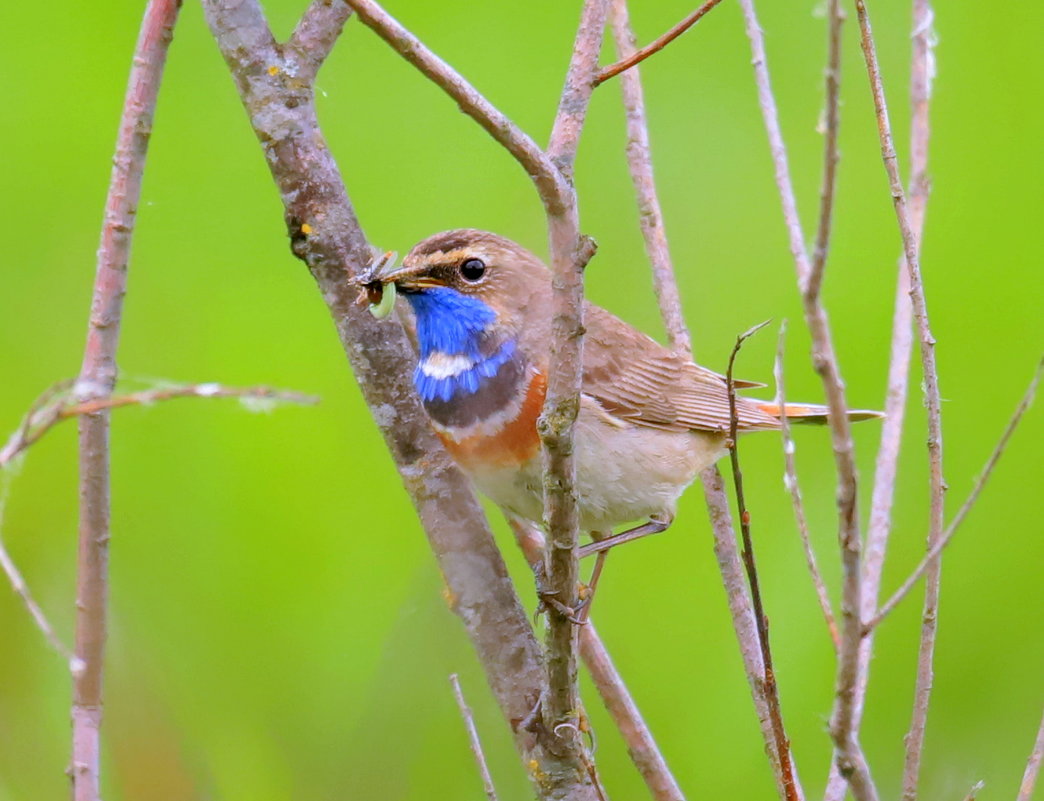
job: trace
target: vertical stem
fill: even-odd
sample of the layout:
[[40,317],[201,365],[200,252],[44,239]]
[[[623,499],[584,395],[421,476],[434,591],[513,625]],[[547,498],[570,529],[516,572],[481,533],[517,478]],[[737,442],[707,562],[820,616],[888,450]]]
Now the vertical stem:
[[[885,413],[875,467],[870,516],[864,552],[864,582],[861,611],[864,624],[876,614],[886,551],[892,523],[891,516],[895,495],[897,470],[908,391],[909,364],[913,343],[909,271],[903,256],[899,258],[893,318]],[[932,75],[931,7],[925,0],[913,0],[913,40],[911,64],[911,157],[909,182],[910,214],[919,253],[929,190],[927,171],[930,132],[929,115]],[[872,630],[867,632],[860,647],[858,684],[856,689],[855,714],[856,726],[861,722],[867,689],[874,634]],[[826,801],[842,801],[845,785],[839,774],[833,773],[828,786]]]
[[799,797],[794,777],[789,740],[786,735],[783,723],[777,684],[775,677],[769,635],[769,622],[764,610],[761,594],[750,525],[750,514],[746,506],[743,480],[738,451],[738,422],[734,378],[734,364],[742,344],[759,329],[767,325],[766,321],[739,336],[729,358],[726,379],[727,384],[730,421],[728,446],[733,475],[743,548],[741,553],[747,574],[762,661],[765,693],[774,743],[779,758],[784,798],[788,801],[796,801]]
[[[154,109],[180,0],[151,0],[144,16],[135,51],[118,136],[97,261],[97,270],[83,364],[73,392],[79,403],[111,396],[117,375],[116,354],[130,247]],[[83,415],[79,422],[80,511],[72,719],[73,731],[71,776],[74,801],[94,801],[99,798],[100,729],[102,714],[102,685],[108,589],[108,547],[110,535],[109,410]]]
[[[582,376],[583,294],[583,269],[585,265],[575,194],[570,184],[568,201],[560,212],[548,214],[553,287],[551,341],[546,401],[538,425],[543,445],[545,523],[549,533],[545,558],[548,589],[563,606],[574,609],[578,604],[579,567],[577,549],[580,522],[576,489],[576,464],[572,433],[579,409]],[[596,72],[608,9],[608,0],[586,0],[547,153],[569,184]],[[562,767],[574,764],[584,751],[579,728],[579,695],[577,683],[577,634],[572,616],[560,609],[548,608],[547,675],[543,697],[543,724],[553,735],[548,746],[563,758]]]
[[[684,801],[684,797],[623,679],[616,668],[593,623],[589,620],[580,629],[580,655],[587,667],[594,685],[627,746],[628,753],[645,781],[654,801]],[[542,562],[545,546],[545,536],[533,525],[510,517],[509,522],[518,543],[531,567],[536,570]]]

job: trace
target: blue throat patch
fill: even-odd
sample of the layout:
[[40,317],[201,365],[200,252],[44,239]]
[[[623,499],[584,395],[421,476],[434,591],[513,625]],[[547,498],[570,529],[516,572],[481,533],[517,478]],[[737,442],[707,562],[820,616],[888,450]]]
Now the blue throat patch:
[[496,317],[495,312],[481,300],[466,296],[448,287],[435,287],[405,294],[417,318],[417,335],[422,360],[437,351],[452,355],[465,355],[478,362],[482,357],[479,346],[481,336]]
[[414,373],[414,384],[423,401],[448,401],[458,394],[474,395],[480,389],[485,380],[493,378],[504,364],[510,361],[516,352],[514,339],[506,341],[492,354],[484,355],[481,350],[482,337],[496,318],[495,312],[482,301],[465,295],[447,287],[435,287],[405,294],[417,318],[417,337],[422,362],[434,353],[465,356],[474,362],[473,366],[455,375],[440,378],[426,375],[418,365]]

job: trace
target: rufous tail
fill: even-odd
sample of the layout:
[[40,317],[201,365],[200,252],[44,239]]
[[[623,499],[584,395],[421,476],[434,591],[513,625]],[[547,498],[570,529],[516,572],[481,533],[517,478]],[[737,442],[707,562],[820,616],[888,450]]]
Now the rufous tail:
[[[780,405],[770,402],[757,402],[758,407],[765,413],[779,419],[784,414],[790,420],[796,423],[823,424],[828,423],[828,407],[824,405],[797,403],[786,403],[781,413]],[[847,414],[849,421],[856,422],[885,417],[882,412],[869,410],[849,410]]]

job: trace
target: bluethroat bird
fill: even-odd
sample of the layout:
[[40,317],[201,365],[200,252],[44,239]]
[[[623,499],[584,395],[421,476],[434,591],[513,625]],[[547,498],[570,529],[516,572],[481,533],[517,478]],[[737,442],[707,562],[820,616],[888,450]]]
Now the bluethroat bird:
[[[415,317],[419,360],[413,380],[434,429],[454,459],[476,486],[510,515],[538,523],[543,515],[541,454],[537,423],[545,396],[551,334],[551,273],[541,259],[509,239],[479,230],[461,229],[435,234],[416,245],[398,266],[387,264],[368,282],[372,296],[391,283],[408,302]],[[670,350],[602,308],[585,303],[582,393],[574,432],[581,530],[603,534],[625,523],[645,521],[639,526],[580,548],[582,557],[637,537],[665,530],[672,520],[678,498],[700,471],[725,455],[731,419],[725,378]],[[826,422],[826,406],[788,402],[783,409],[770,402],[737,397],[738,432],[779,430],[781,416],[807,422]],[[853,421],[880,416],[875,412],[850,412]],[[763,385],[736,381],[737,388]]]

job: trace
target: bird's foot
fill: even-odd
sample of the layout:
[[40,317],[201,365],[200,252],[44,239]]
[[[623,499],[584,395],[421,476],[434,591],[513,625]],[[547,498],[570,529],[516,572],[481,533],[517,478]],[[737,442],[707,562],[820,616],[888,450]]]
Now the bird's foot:
[[536,591],[539,603],[534,613],[534,623],[538,616],[545,613],[550,609],[569,620],[576,625],[582,625],[586,623],[586,617],[580,613],[588,603],[582,599],[576,607],[572,607],[562,602],[557,598],[558,592],[550,590],[546,585],[546,575],[543,563],[539,562],[533,567],[536,586]]

